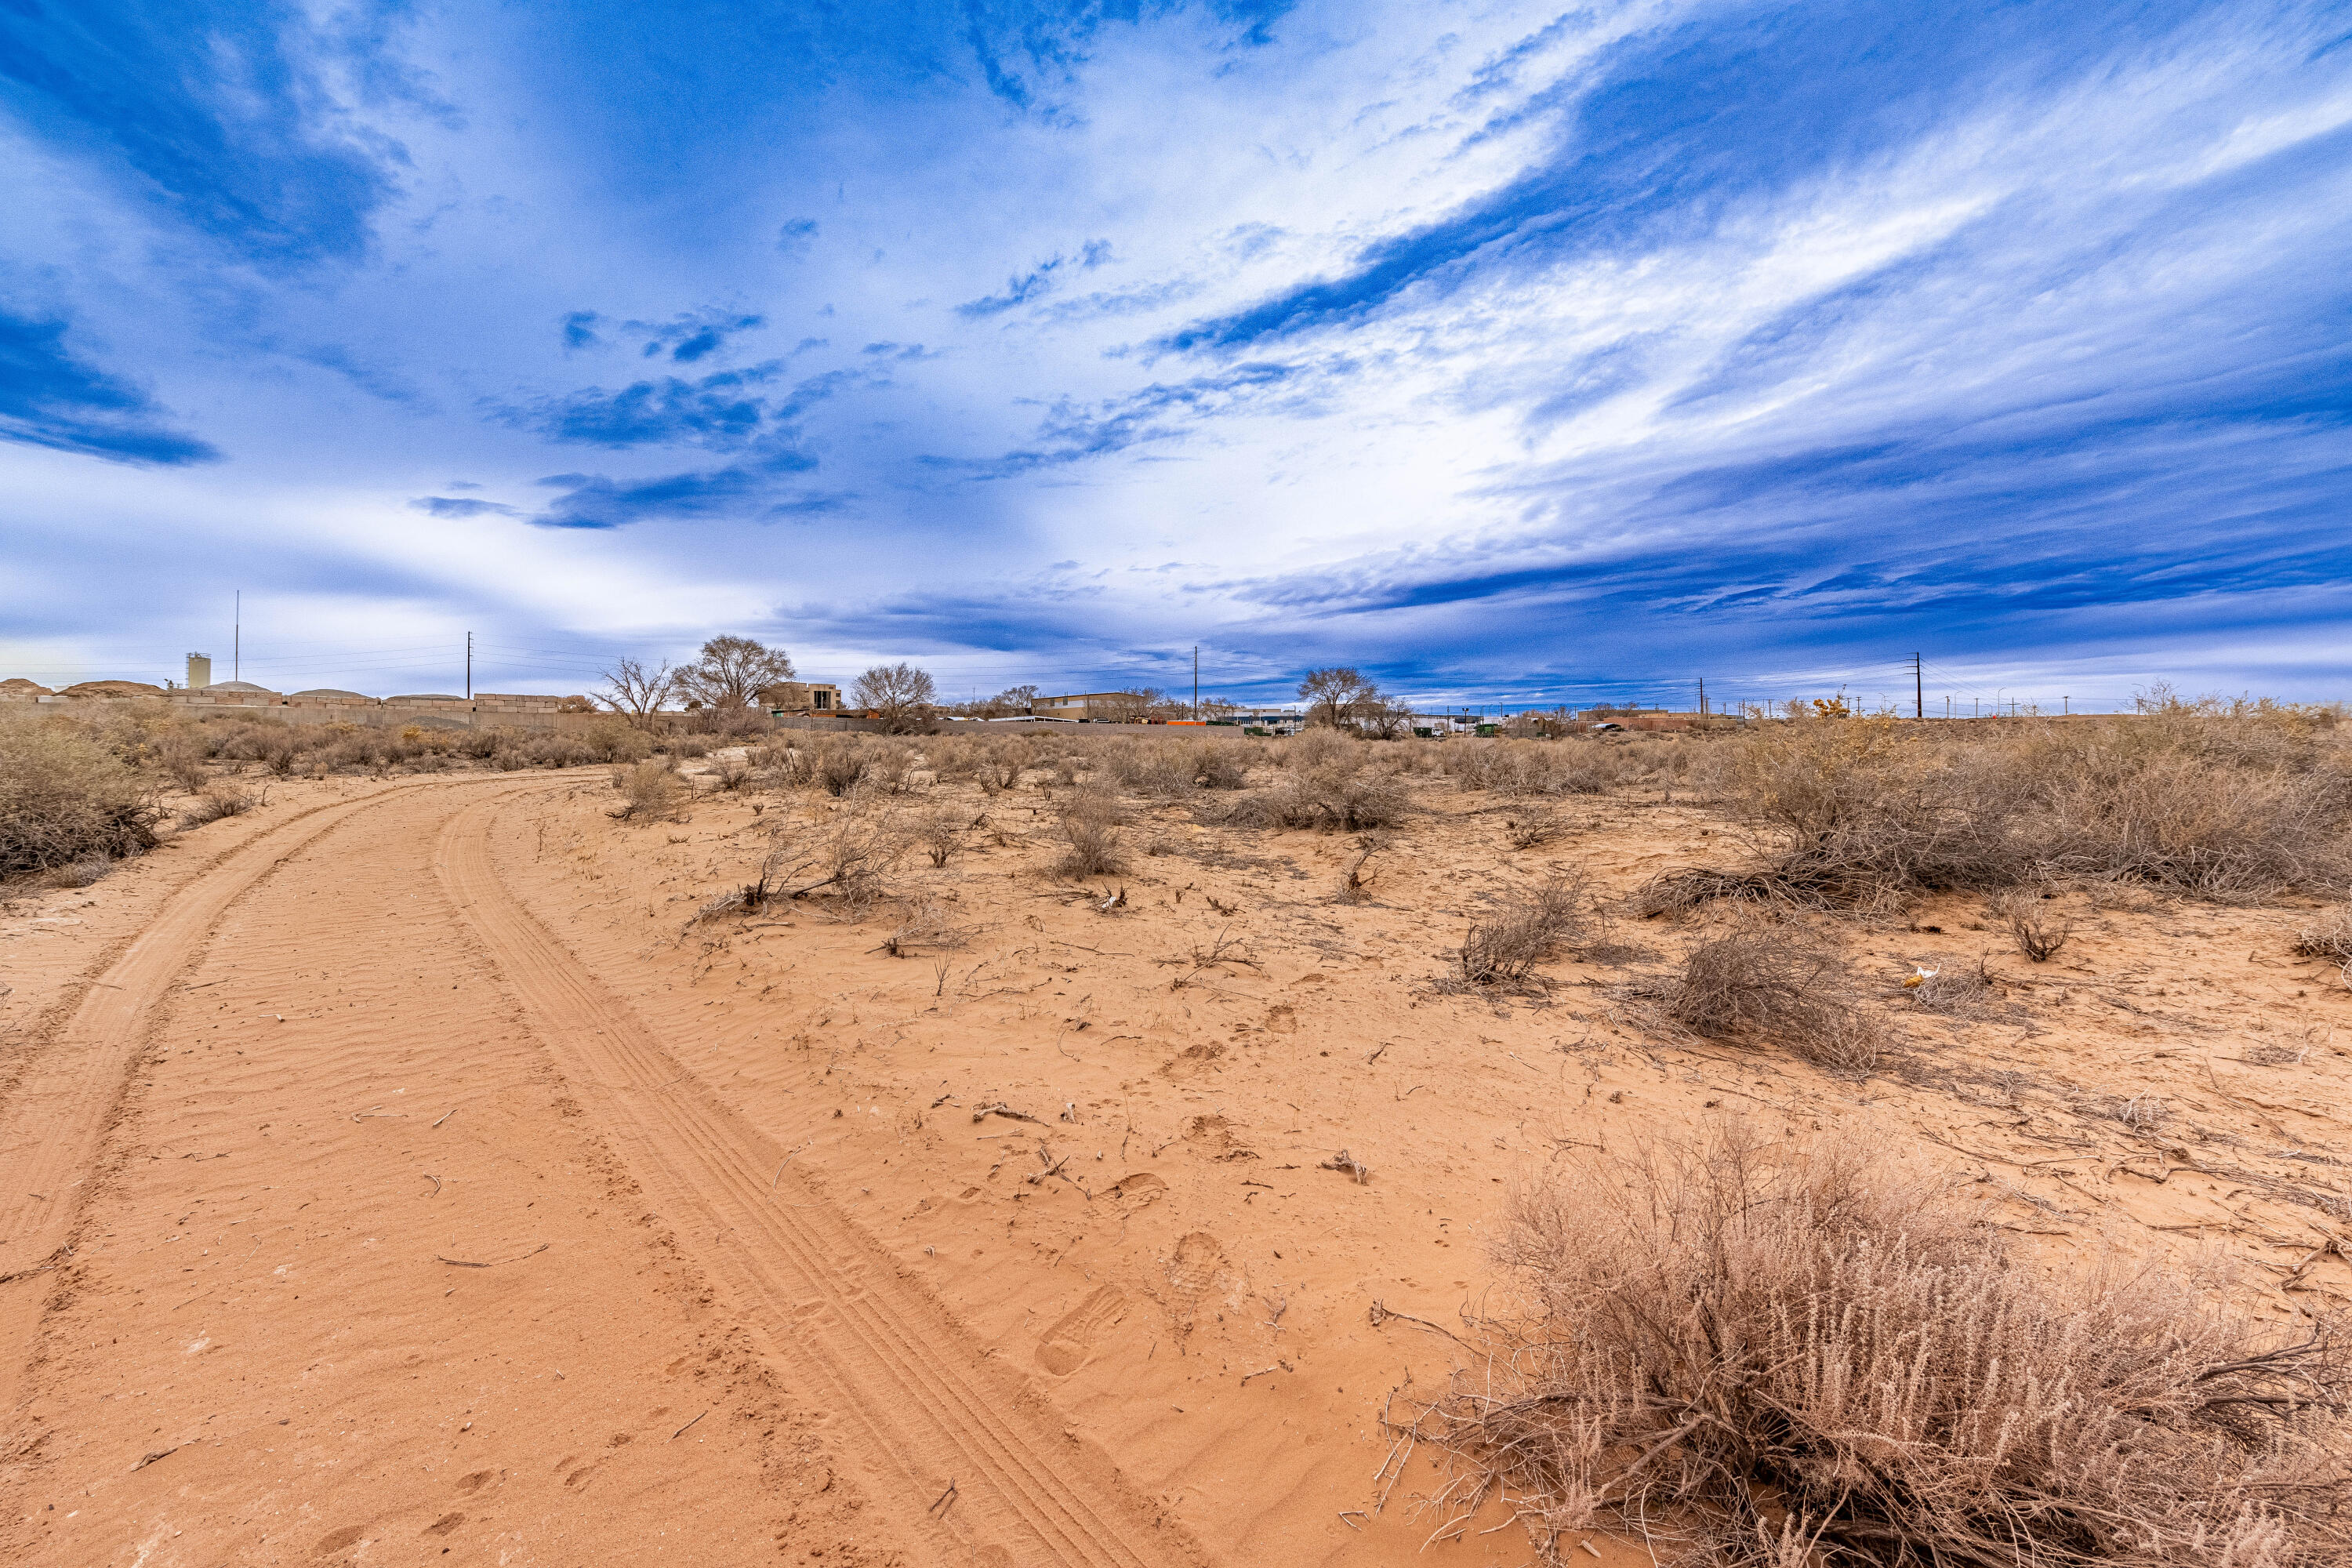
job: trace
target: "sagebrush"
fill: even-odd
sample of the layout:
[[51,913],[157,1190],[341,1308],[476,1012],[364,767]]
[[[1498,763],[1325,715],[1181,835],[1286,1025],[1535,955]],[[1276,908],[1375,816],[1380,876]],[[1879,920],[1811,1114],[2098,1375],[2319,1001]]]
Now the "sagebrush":
[[1800,1153],[1736,1127],[1706,1143],[1657,1145],[1631,1159],[1586,1161],[1515,1195],[1496,1254],[1518,1289],[1515,1307],[1471,1321],[1465,1363],[1444,1394],[1395,1420],[1401,1451],[1433,1443],[1452,1458],[1451,1480],[1433,1500],[1453,1527],[1497,1495],[1528,1531],[1541,1562],[1558,1564],[1596,1528],[1633,1534],[1663,1561],[1722,1568],[2296,1568],[2345,1563],[2352,1544],[2352,1488],[2343,1467],[2352,1369],[2332,1321],[2274,1328],[2206,1303],[2193,1279],[2169,1266],[2039,1268],[2010,1251],[2002,1234],[1938,1188],[1905,1180],[1850,1152]]

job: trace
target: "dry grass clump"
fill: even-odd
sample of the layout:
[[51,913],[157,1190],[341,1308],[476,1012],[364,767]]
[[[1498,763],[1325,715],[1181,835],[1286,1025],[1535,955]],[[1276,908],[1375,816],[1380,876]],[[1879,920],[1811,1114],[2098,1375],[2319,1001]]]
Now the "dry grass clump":
[[613,786],[623,795],[623,805],[607,814],[616,820],[642,822],[671,820],[680,812],[686,793],[665,759],[647,758],[628,768],[614,771]]
[[210,786],[179,814],[178,822],[183,828],[198,826],[248,812],[266,803],[266,796],[231,783],[220,782]]
[[0,721],[0,878],[51,869],[104,856],[110,860],[135,855],[154,846],[158,813],[139,776],[100,742],[71,725],[33,720]]
[[1981,959],[1970,966],[1955,957],[1940,954],[1903,983],[1909,1004],[1918,1010],[1949,1016],[1963,1016],[1974,1013],[1993,1002],[1997,994]]
[[1817,1065],[1862,1071],[1874,1065],[1882,1041],[1880,1026],[1836,979],[1836,956],[1812,948],[1776,930],[1740,930],[1696,942],[1686,955],[1681,973],[1667,985],[1662,998],[1666,1015],[1696,1035],[1727,1042],[1788,1048]]
[[1466,984],[1486,987],[1517,987],[1528,984],[1538,963],[1574,942],[1584,930],[1586,902],[1582,882],[1554,875],[1537,887],[1472,924],[1456,956],[1457,977]]
[[1505,823],[1507,839],[1514,849],[1528,850],[1568,836],[1576,830],[1577,824],[1568,816],[1548,806],[1539,806],[1521,811]]
[[906,910],[890,933],[878,945],[878,950],[895,957],[905,958],[925,950],[945,952],[967,946],[973,933],[971,928],[956,922],[943,905],[927,899]]
[[1797,1152],[1736,1126],[1707,1143],[1656,1145],[1634,1159],[1595,1159],[1513,1196],[1496,1256],[1520,1285],[1519,1309],[1472,1323],[1470,1364],[1397,1432],[1400,1451],[1433,1442],[1454,1461],[1449,1483],[1433,1500],[1454,1531],[1497,1493],[1527,1529],[1542,1563],[1559,1564],[1595,1528],[1635,1533],[1667,1562],[1722,1568],[2309,1568],[2344,1563],[2352,1548],[2352,1487],[2342,1466],[2352,1372],[2333,1324],[2281,1331],[2206,1304],[2176,1268],[2043,1273],[1943,1192],[1877,1170],[1851,1152]]
[[1125,869],[1118,801],[1108,791],[1090,788],[1076,791],[1062,805],[1057,826],[1068,847],[1053,868],[1055,873],[1068,878],[1115,874]]

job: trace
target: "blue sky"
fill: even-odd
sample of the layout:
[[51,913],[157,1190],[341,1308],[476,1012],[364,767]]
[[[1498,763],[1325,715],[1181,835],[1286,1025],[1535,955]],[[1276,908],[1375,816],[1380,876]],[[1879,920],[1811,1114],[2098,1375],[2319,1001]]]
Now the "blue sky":
[[1211,690],[1271,696],[1313,662],[1358,662],[1425,699],[1507,702],[1617,696],[1894,694],[1916,649],[1937,697],[2115,700],[2148,681],[2329,700],[2352,694],[2352,7],[2323,5],[1813,5],[1119,4],[224,5],[200,0],[30,0],[0,12],[0,675],[163,677],[191,647],[227,658],[231,594],[244,590],[246,674],[283,689],[450,689],[468,628],[485,689],[579,689],[614,653],[677,654],[716,630],[765,637],[820,679],[907,657],[964,689],[1188,682],[1194,643]]

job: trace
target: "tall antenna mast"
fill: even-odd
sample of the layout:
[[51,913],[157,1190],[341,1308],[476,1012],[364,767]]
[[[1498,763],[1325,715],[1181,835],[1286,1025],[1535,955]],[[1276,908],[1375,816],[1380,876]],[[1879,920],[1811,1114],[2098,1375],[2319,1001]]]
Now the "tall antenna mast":
[[241,680],[241,589],[236,592],[233,640],[233,679]]

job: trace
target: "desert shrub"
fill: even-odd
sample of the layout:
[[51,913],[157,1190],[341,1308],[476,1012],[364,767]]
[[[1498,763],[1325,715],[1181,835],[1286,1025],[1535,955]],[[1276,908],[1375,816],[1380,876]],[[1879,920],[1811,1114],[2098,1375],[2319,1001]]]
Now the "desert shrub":
[[1552,790],[1560,794],[1599,795],[1625,782],[1635,765],[1625,749],[1589,739],[1552,742]]
[[1567,836],[1575,830],[1576,824],[1570,817],[1549,806],[1534,805],[1521,810],[1505,823],[1506,837],[1513,848],[1522,851],[1537,847]]
[[94,740],[66,724],[38,720],[0,720],[0,877],[50,869],[102,856],[120,859],[154,846],[157,813],[137,774]]
[[966,947],[972,934],[972,929],[957,922],[944,904],[927,899],[903,910],[895,926],[879,945],[881,951],[894,957],[908,957],[925,950],[946,952]]
[[1357,856],[1343,871],[1336,896],[1339,901],[1348,905],[1370,902],[1380,873],[1368,869],[1373,858],[1390,847],[1391,836],[1379,830],[1360,835],[1356,841]]
[[2045,896],[2026,888],[2000,892],[1988,901],[1988,911],[2007,927],[2022,954],[2034,963],[2045,963],[2065,945],[2072,934],[2071,922],[2044,909]]
[[810,780],[830,795],[840,796],[848,793],[865,777],[869,759],[868,746],[862,736],[848,734],[829,734],[819,737],[812,747],[813,758],[809,772]]
[[1812,908],[1878,905],[1917,889],[1991,889],[2013,884],[2048,865],[2019,826],[2023,803],[2017,782],[1990,768],[1963,766],[1940,754],[1906,746],[1889,720],[1799,722],[1752,739],[1727,763],[1727,784],[1734,810],[1752,826],[1769,863],[1750,872],[1691,869],[1656,878],[1636,895],[1643,913],[1678,912],[1717,897],[1780,902]]
[[711,775],[716,785],[719,790],[731,793],[740,790],[752,775],[746,761],[728,757],[720,761],[711,769]]
[[625,768],[616,769],[612,776],[614,788],[623,794],[623,805],[608,814],[617,820],[641,822],[668,820],[679,813],[685,792],[675,775],[659,759],[648,758]]
[[1195,778],[1199,787],[1210,790],[1236,791],[1246,787],[1248,769],[1253,759],[1251,749],[1245,744],[1221,739],[1185,742],[1193,748]]
[[1864,1070],[1874,1064],[1880,1045],[1880,1027],[1838,982],[1836,958],[1774,930],[1740,930],[1698,942],[1688,952],[1680,974],[1668,984],[1663,994],[1664,1009],[1674,1020],[1701,1037],[1756,1047],[1781,1047],[1822,1066]]
[[2300,955],[2352,963],[2352,903],[2333,908],[2297,932],[2293,950]]
[[571,733],[593,763],[607,764],[642,761],[652,753],[654,743],[652,735],[617,718],[612,717]]
[[1327,832],[1391,828],[1402,820],[1410,802],[1405,786],[1392,773],[1340,763],[1303,773],[1285,773],[1269,789],[1239,799],[1220,818],[1235,826],[1312,828]]
[[1457,972],[1463,983],[1482,986],[1513,986],[1527,984],[1537,963],[1573,940],[1581,929],[1585,901],[1581,883],[1556,876],[1472,923],[1457,955]]
[[1153,742],[1136,744],[1114,745],[1107,749],[1106,771],[1125,788],[1138,794],[1168,796],[1188,795],[1194,788],[1194,771],[1178,742]]
[[1995,890],[2068,875],[2138,882],[2203,899],[2247,900],[2352,875],[2352,777],[2341,747],[2294,734],[2279,720],[2159,716],[1937,739],[1882,719],[1792,722],[1714,747],[1707,785],[1752,827],[1763,864],[1747,870],[1695,869],[1657,879],[1642,895],[1649,912],[1675,912],[1722,896],[1818,907],[1881,905],[1919,889]]
[[944,867],[961,846],[961,836],[965,822],[961,815],[946,807],[938,807],[924,815],[916,824],[915,837],[934,868]]
[[2177,753],[2149,757],[2090,749],[2059,760],[2066,774],[2050,781],[2046,832],[2067,869],[2131,879],[2199,898],[2234,900],[2268,896],[2286,888],[2330,880],[2345,873],[2348,866],[2343,837],[2348,809],[2329,773],[2252,771],[2222,757]]
[[259,795],[235,784],[223,781],[212,784],[180,813],[179,821],[183,827],[194,827],[248,812],[264,803]]
[[528,765],[553,768],[586,765],[597,760],[596,750],[581,737],[560,731],[546,731],[520,736],[509,746],[509,750],[522,758]]
[[865,766],[856,787],[862,794],[894,795],[906,794],[917,784],[918,756],[910,747],[894,741],[870,740],[865,743]]
[[206,753],[202,737],[191,733],[175,733],[163,740],[156,749],[154,763],[161,773],[185,792],[194,794],[202,791],[210,776],[205,766]]
[[775,889],[774,896],[796,901],[824,894],[826,911],[839,919],[862,920],[887,892],[885,879],[908,851],[913,837],[908,825],[894,809],[870,811],[848,810],[819,827],[778,826],[778,842],[762,865],[762,879]]
[[1105,790],[1087,789],[1077,791],[1062,804],[1057,828],[1068,847],[1053,868],[1057,875],[1077,877],[1114,874],[1126,868],[1120,847],[1119,815],[1117,800]]
[[1026,768],[1031,765],[1036,754],[1035,744],[1025,736],[1007,734],[981,738],[973,752],[973,773],[983,792],[992,794],[1015,787]]
[[1292,771],[1305,773],[1355,762],[1361,742],[1350,733],[1333,728],[1325,727],[1307,730],[1284,742],[1277,752],[1281,765]]
[[1394,1426],[1402,1439],[1437,1444],[1454,1462],[1437,1505],[1460,1521],[1499,1491],[1527,1527],[1540,1562],[1559,1565],[1596,1527],[1622,1531],[1682,1563],[1769,1568],[1947,1564],[1950,1568],[2278,1568],[2342,1563],[2352,1545],[2352,1483],[2345,1479],[2347,1358],[2328,1323],[2282,1331],[2201,1300],[2196,1280],[2168,1266],[2044,1273],[1944,1192],[1875,1169],[1852,1152],[1796,1152],[1735,1126],[1704,1145],[1654,1145],[1634,1159],[1591,1158],[1513,1196],[1496,1255],[1517,1287],[1516,1306],[1471,1322],[1463,1365],[1446,1393]]
[[76,889],[90,887],[109,875],[116,868],[117,862],[108,854],[96,853],[80,858],[57,868],[51,874],[51,879],[58,886]]
[[703,734],[680,733],[666,737],[656,748],[678,758],[698,759],[707,755],[712,748],[711,740]]

